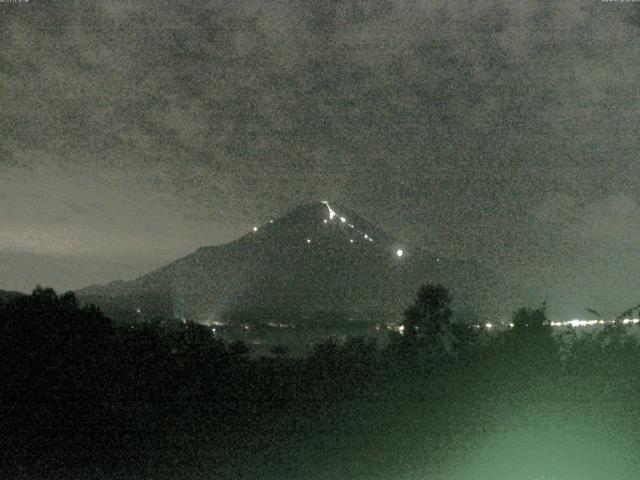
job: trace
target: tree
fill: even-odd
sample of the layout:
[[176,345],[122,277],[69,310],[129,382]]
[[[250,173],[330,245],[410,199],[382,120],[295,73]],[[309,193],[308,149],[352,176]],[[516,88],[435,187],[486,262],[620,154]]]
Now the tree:
[[286,357],[289,352],[289,347],[285,345],[279,344],[273,346],[270,350],[271,354],[279,358]]
[[514,313],[512,322],[513,324],[513,333],[531,336],[538,335],[546,336],[551,334],[551,327],[547,318],[547,306],[544,302],[539,308],[530,308],[522,307]]
[[515,312],[512,318],[513,327],[510,332],[510,340],[509,344],[512,358],[517,358],[522,367],[537,370],[552,369],[554,364],[559,361],[560,355],[559,343],[554,339],[551,325],[547,317],[547,306],[544,302],[539,308],[521,308]]
[[229,345],[229,352],[232,356],[236,357],[240,357],[246,354],[250,351],[249,349],[243,341],[237,340]]
[[412,358],[420,363],[419,357],[428,356],[422,360],[429,364],[439,362],[450,356],[456,356],[454,349],[454,341],[450,319],[453,313],[450,307],[452,299],[447,289],[443,285],[426,284],[419,288],[415,301],[404,313],[404,338],[399,344],[401,356]]
[[59,302],[65,307],[70,309],[75,310],[79,308],[79,303],[75,294],[73,291],[68,291],[59,297]]
[[41,285],[37,285],[33,291],[31,296],[33,300],[45,304],[50,305],[58,303],[58,297],[54,289],[48,287],[44,289]]
[[452,313],[450,306],[452,299],[447,289],[441,285],[426,284],[419,288],[415,301],[404,313],[405,318],[403,325],[405,334],[409,337],[421,337],[432,338],[450,333],[450,320]]

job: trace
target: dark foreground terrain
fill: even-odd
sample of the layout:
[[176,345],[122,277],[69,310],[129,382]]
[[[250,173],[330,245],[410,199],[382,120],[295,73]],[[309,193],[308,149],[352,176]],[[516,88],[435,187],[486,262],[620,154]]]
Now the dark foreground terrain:
[[[396,336],[384,349],[357,337],[343,344],[324,342],[308,358],[290,358],[280,351],[262,359],[249,356],[243,344],[225,344],[213,337],[210,329],[194,324],[116,325],[96,309],[79,306],[73,294],[58,296],[50,289],[37,289],[32,296],[12,298],[0,306],[0,371],[3,380],[0,435],[3,478],[16,479],[394,479],[634,479],[640,469],[640,347],[628,327],[614,326],[596,334],[553,336],[543,323],[517,323],[513,330],[489,336],[461,327],[451,327],[451,342],[440,342],[441,336]],[[533,317],[541,311],[523,311]]]

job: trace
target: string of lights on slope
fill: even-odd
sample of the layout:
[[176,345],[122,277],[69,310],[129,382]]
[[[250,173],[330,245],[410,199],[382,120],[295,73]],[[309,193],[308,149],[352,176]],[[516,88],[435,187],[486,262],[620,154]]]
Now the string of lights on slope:
[[[343,216],[338,215],[334,209],[330,205],[327,201],[320,202],[326,207],[329,213],[329,219],[324,219],[323,222],[325,225],[336,218],[340,218],[339,219],[341,223],[347,223],[347,219]],[[358,234],[362,236],[366,241],[373,243],[374,239],[368,234],[357,228],[354,224],[348,223],[349,228],[356,230]],[[351,244],[355,243],[355,239],[352,238],[349,240]]]
[[[323,224],[327,224],[338,218],[341,223],[346,224],[366,241],[373,243],[374,239],[369,234],[364,232],[353,224],[347,222],[347,219],[336,212],[326,200],[321,202],[327,209],[330,217],[323,219]],[[404,253],[404,250],[399,248],[395,252],[396,257],[403,257]],[[306,238],[305,243],[310,245],[312,242],[311,238]],[[260,229],[254,225],[252,229],[255,234]],[[353,238],[348,239],[351,244],[353,244],[357,241]],[[270,220],[269,223],[273,224],[274,220]]]

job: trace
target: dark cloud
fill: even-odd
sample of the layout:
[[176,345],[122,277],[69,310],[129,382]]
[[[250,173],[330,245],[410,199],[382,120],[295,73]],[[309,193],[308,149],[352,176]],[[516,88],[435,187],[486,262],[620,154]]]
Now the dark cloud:
[[[566,276],[540,265],[589,261],[589,250],[579,260],[569,253],[575,241],[553,217],[558,216],[586,232],[592,227],[575,219],[598,217],[605,223],[617,208],[632,216],[635,211],[615,202],[605,209],[612,197],[638,203],[639,53],[636,5],[601,2],[504,2],[485,0],[469,3],[434,1],[205,1],[150,1],[32,2],[0,5],[0,88],[2,92],[0,186],[5,195],[5,228],[17,231],[39,221],[45,235],[55,218],[90,251],[112,247],[111,254],[156,252],[168,259],[201,244],[227,240],[285,207],[308,197],[326,196],[348,204],[386,228],[440,252],[474,258],[497,268],[538,298],[546,294],[541,284],[566,291]],[[38,204],[26,196],[35,191],[46,198]],[[613,224],[610,229],[629,235],[624,226]],[[124,248],[121,238],[138,238]]]

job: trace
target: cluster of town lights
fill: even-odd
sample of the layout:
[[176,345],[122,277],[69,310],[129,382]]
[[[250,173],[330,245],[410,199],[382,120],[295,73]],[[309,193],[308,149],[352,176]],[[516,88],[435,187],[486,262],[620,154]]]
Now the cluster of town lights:
[[[640,319],[636,318],[624,318],[626,319],[612,320],[608,321],[602,320],[590,320],[574,319],[566,321],[550,322],[549,325],[553,327],[571,327],[575,328],[580,327],[595,326],[619,323],[625,325],[638,324],[640,323]],[[473,328],[478,329],[493,330],[497,325],[490,322],[482,324],[474,324]],[[404,325],[400,324],[391,329],[393,329],[401,334],[404,334],[405,329]],[[500,323],[501,328],[514,328],[514,323]]]
[[613,320],[607,321],[602,319],[596,320],[590,320],[574,319],[566,321],[558,322],[551,322],[550,325],[556,327],[568,326],[573,327],[580,327],[600,325],[610,324],[614,324],[619,323],[624,325],[635,324],[640,323],[640,319],[636,318],[623,318],[625,319]]
[[[602,320],[604,319],[593,320],[575,319],[564,321],[552,321],[548,323],[552,327],[571,327],[573,328],[584,327],[617,324],[627,325],[638,324],[640,323],[640,318],[623,318],[625,319],[611,320]],[[496,326],[495,324],[489,322],[484,324],[476,324],[472,326],[477,329],[483,328],[490,330]],[[514,324],[510,322],[501,324],[503,328],[513,328]]]

